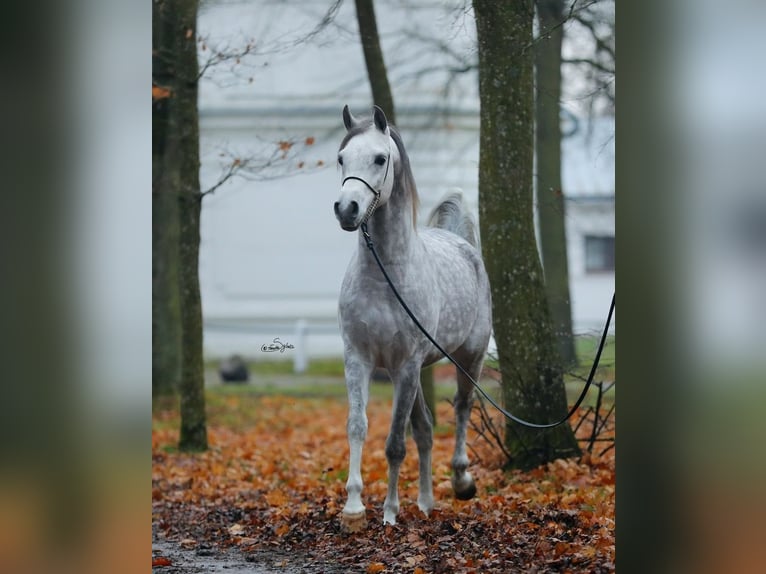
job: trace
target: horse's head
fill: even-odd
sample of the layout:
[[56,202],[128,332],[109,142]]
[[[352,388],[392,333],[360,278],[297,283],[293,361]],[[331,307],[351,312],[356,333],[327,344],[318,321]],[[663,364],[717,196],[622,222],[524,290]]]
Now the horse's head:
[[374,106],[372,118],[360,120],[354,117],[346,105],[343,110],[343,118],[347,133],[342,142],[338,154],[338,164],[341,170],[342,178],[341,193],[334,205],[335,214],[342,228],[347,231],[354,231],[371,216],[377,206],[385,204],[390,197],[394,186],[395,166],[399,157],[397,146],[391,137],[391,133],[385,114],[378,106]]

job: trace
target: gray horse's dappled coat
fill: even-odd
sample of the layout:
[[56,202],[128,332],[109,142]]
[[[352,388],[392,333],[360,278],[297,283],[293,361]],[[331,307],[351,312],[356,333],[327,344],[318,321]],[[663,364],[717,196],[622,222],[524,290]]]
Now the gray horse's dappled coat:
[[[347,133],[339,148],[339,164],[344,181],[334,211],[343,229],[354,232],[365,220],[377,251],[394,284],[424,328],[478,380],[491,331],[491,307],[489,283],[479,251],[472,218],[466,213],[460,194],[451,194],[435,209],[429,220],[434,227],[416,229],[417,192],[404,145],[396,129],[388,124],[382,111],[375,107],[372,119],[354,119],[346,106],[343,115]],[[358,247],[349,264],[340,293],[339,310],[349,402],[348,432],[350,449],[350,465],[347,485],[348,499],[342,515],[344,526],[352,531],[365,525],[362,500],[361,453],[367,429],[366,408],[370,375],[376,367],[386,368],[395,386],[391,430],[385,447],[389,466],[389,486],[384,508],[384,522],[394,524],[399,507],[397,488],[399,469],[405,454],[405,424],[410,419],[420,459],[419,506],[427,515],[433,506],[431,467],[432,424],[420,387],[420,368],[442,358],[438,351],[419,330],[397,302],[359,231]],[[457,498],[470,498],[476,493],[465,450],[465,433],[471,405],[473,387],[467,378],[458,373],[458,389],[455,397],[456,445],[453,461],[453,485]],[[379,202],[376,208],[373,202],[377,194]]]

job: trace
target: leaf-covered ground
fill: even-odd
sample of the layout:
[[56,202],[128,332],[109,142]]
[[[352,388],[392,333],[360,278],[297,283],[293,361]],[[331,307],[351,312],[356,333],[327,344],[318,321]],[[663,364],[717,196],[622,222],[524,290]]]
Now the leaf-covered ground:
[[[261,563],[267,559],[276,570],[315,572],[409,572],[413,573],[492,572],[614,572],[614,510],[615,492],[614,449],[599,457],[586,456],[583,460],[559,460],[529,472],[503,472],[501,456],[487,443],[470,432],[472,468],[478,487],[478,496],[468,502],[455,500],[450,485],[450,462],[454,445],[451,407],[443,401],[439,404],[433,454],[435,511],[426,519],[417,508],[417,455],[411,438],[400,478],[401,509],[397,526],[382,526],[382,506],[386,490],[386,462],[384,450],[391,410],[390,399],[372,397],[368,408],[369,430],[363,459],[364,497],[369,525],[363,533],[345,534],[340,531],[339,514],[344,502],[348,450],[345,431],[346,402],[333,398],[302,398],[236,394],[212,397],[209,401],[209,451],[201,454],[177,453],[177,414],[171,411],[155,411],[153,429],[153,537],[156,542],[172,543],[203,555],[228,552],[234,547],[250,560]],[[155,572],[169,565],[163,556],[154,556]],[[587,435],[591,430],[586,422],[577,434]]]

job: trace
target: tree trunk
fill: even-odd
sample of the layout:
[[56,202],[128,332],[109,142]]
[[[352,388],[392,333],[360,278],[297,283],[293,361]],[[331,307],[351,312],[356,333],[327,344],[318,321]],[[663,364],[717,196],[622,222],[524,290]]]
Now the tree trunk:
[[[166,295],[170,300],[177,299],[180,310],[180,407],[181,423],[179,449],[186,451],[199,451],[207,448],[202,347],[202,322],[198,264],[199,255],[201,195],[199,177],[199,134],[197,102],[199,69],[197,59],[196,25],[198,0],[158,0],[155,4],[155,30],[161,39],[154,51],[155,71],[163,72],[155,80],[153,91],[154,110],[156,119],[153,154],[160,166],[153,173],[158,186],[155,205],[161,209],[155,216],[154,224],[162,240],[154,243],[155,270],[162,271],[164,291],[154,294],[155,300]],[[163,311],[157,313],[158,320],[153,336],[176,332],[172,321],[174,314]],[[165,345],[175,345],[174,341],[156,341],[156,348],[162,350]],[[170,282],[177,273],[177,288]],[[169,306],[168,301],[159,301],[159,307]],[[178,240],[175,246],[170,242],[174,237]]]
[[[480,227],[483,253],[492,288],[494,336],[497,344],[502,380],[502,394],[505,407],[522,418],[539,423],[550,422],[566,414],[567,404],[561,369],[555,350],[541,267],[534,232],[533,189],[533,132],[534,106],[532,28],[534,13],[532,0],[504,3],[491,0],[473,0],[477,27],[481,110],[479,184]],[[519,468],[530,468],[560,457],[576,455],[580,452],[571,428],[566,424],[548,431],[529,429],[507,420],[505,442],[513,457],[509,464]]]
[[[197,157],[197,169],[188,173],[193,173],[197,179],[196,192],[188,186],[180,199],[181,229],[180,261],[183,341],[183,355],[181,389],[181,428],[179,448],[184,451],[199,451],[207,449],[207,441],[205,407],[202,320],[202,312],[199,282],[199,252],[201,199],[198,180],[199,166]],[[188,141],[187,149],[192,147],[192,142]],[[192,163],[191,156],[186,162]],[[196,100],[194,106],[196,115]]]
[[537,6],[540,37],[536,44],[536,140],[537,162],[537,198],[540,244],[546,291],[558,352],[564,368],[576,365],[577,361],[573,339],[565,222],[565,205],[561,179],[561,135],[560,122],[561,58],[563,7],[562,0],[537,0]]
[[[152,398],[177,396],[180,382],[181,356],[180,293],[178,270],[178,245],[179,225],[177,200],[180,190],[177,166],[179,152],[177,143],[172,136],[176,122],[171,112],[176,102],[170,97],[153,97],[152,118],[152,166],[153,170],[152,187],[152,269],[153,273],[152,300]],[[169,8],[163,3],[153,3],[153,85],[161,91],[173,85],[173,62],[176,51],[171,19],[165,14]]]
[[179,15],[177,31],[183,36],[179,53],[179,76],[177,102],[181,121],[179,135],[182,158],[181,166],[182,192],[179,197],[180,235],[180,269],[183,362],[181,384],[181,427],[179,449],[186,451],[197,451],[207,449],[204,383],[202,313],[199,279],[199,259],[201,196],[199,176],[200,167],[199,150],[198,91],[198,69],[196,38],[196,27],[198,0],[179,0]]
[[389,122],[396,124],[394,104],[381,48],[374,9],[373,0],[355,0],[360,35],[374,103],[383,110]]

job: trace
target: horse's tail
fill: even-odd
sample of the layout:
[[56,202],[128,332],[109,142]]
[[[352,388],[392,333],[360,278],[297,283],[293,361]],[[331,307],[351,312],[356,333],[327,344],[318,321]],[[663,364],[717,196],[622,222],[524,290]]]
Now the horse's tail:
[[453,189],[449,194],[440,204],[436,206],[429,216],[427,225],[431,227],[435,227],[447,230],[456,234],[468,241],[473,246],[478,248],[478,237],[476,231],[476,226],[473,217],[467,209],[464,203],[462,193],[459,189]]

